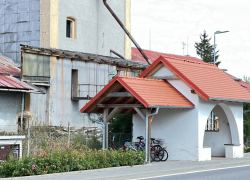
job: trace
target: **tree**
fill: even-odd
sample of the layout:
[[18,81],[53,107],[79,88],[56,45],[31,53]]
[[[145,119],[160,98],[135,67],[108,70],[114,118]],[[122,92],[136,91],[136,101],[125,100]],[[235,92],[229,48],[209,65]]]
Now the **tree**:
[[[247,141],[250,137],[250,112],[245,112],[244,115],[244,142],[246,143]],[[250,103],[244,103],[243,106],[243,111],[249,111],[250,109]],[[246,83],[250,84],[250,77],[248,77],[244,75],[244,77],[243,78]]]
[[[201,42],[195,42],[195,46],[197,55],[199,55],[203,61],[209,63],[213,63],[214,59],[214,46],[210,44],[210,42],[211,38],[208,38],[208,35],[205,30],[204,30],[203,34],[200,34],[200,38]],[[215,54],[215,63],[218,67],[221,62],[219,61],[217,61],[219,57],[218,52],[220,51],[216,51]]]
[[244,75],[243,79],[246,83],[250,84],[250,77]]

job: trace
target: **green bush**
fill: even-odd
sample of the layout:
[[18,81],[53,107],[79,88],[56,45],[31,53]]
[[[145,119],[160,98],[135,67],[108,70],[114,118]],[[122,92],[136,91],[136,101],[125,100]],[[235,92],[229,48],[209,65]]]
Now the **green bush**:
[[15,159],[11,156],[5,161],[0,163],[0,178],[9,177],[26,176],[46,174],[53,173],[74,171],[92,169],[123,166],[131,166],[144,163],[145,153],[140,151],[138,152],[133,151],[129,151],[123,152],[121,149],[117,151],[99,150],[88,150],[84,147],[77,150],[70,148],[63,150],[59,150],[55,151],[50,154],[43,154],[24,157],[19,160]]

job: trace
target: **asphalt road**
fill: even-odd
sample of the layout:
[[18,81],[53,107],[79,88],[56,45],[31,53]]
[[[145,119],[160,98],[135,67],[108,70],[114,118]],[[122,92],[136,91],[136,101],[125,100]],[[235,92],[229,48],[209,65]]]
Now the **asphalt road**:
[[250,166],[246,166],[242,167],[238,167],[222,169],[209,170],[197,172],[192,172],[179,174],[169,175],[164,176],[164,175],[158,177],[144,178],[134,179],[137,180],[250,180]]

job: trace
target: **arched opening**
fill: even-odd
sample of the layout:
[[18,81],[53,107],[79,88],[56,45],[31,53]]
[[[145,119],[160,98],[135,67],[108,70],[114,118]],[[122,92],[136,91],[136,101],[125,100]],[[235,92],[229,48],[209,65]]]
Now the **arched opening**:
[[227,145],[238,145],[239,143],[239,137],[238,130],[235,118],[231,110],[226,104],[222,103],[220,103],[214,107],[208,116],[206,125],[205,126],[205,130],[203,142],[203,146],[206,147],[210,147],[211,149],[211,156],[214,157],[224,157],[226,156],[225,147]]

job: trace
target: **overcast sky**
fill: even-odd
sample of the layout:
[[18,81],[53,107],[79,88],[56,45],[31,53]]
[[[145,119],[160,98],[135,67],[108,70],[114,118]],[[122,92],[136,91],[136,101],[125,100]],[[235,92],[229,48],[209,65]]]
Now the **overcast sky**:
[[[149,29],[151,29],[151,50],[156,51],[173,54],[183,55],[182,42],[187,43],[187,36],[188,38],[188,54],[191,56],[197,57],[193,42],[200,42],[199,36],[205,29],[211,40],[211,44],[213,44],[213,35],[216,30],[225,31],[227,30],[231,32],[216,35],[217,50],[219,50],[220,55],[219,60],[222,62],[219,67],[223,69],[228,69],[228,73],[242,79],[244,75],[250,76],[250,0],[132,0],[132,34],[142,48],[149,49]],[[185,54],[187,54],[187,46],[185,46]]]

